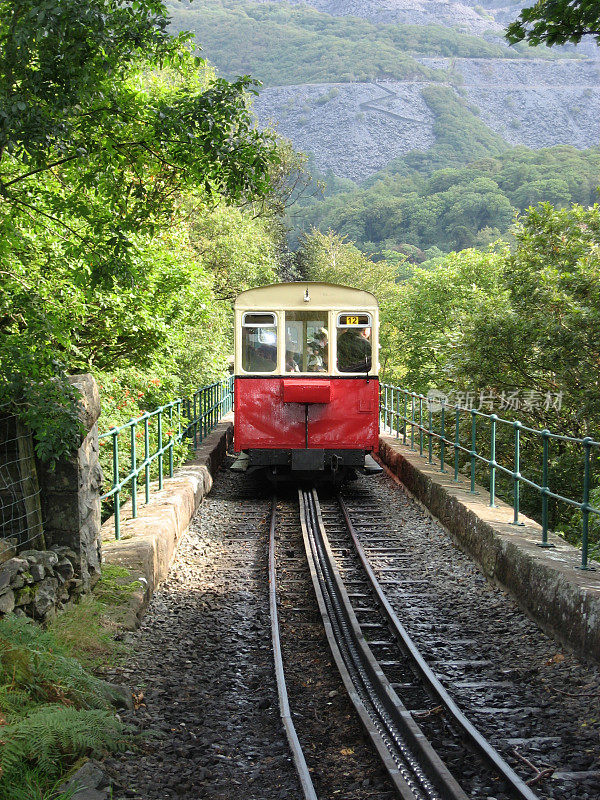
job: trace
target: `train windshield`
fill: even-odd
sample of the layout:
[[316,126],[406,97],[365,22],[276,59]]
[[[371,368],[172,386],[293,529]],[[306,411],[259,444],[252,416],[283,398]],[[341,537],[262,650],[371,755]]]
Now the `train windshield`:
[[371,335],[372,327],[370,314],[351,312],[338,314],[337,325],[337,368],[339,372],[350,373],[365,373],[371,371],[372,361],[372,339]]
[[329,363],[328,313],[323,312],[285,311],[285,334],[286,348],[285,369],[287,373],[299,372],[304,373],[314,372],[327,374]]
[[242,369],[247,372],[263,373],[274,372],[277,366],[277,325],[276,316],[273,312],[256,313],[245,313],[242,320]]

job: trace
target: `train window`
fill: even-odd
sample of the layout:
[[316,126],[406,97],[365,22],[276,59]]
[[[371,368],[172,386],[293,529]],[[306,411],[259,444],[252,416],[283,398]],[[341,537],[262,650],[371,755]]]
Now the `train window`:
[[337,329],[337,368],[339,372],[354,373],[365,373],[370,371],[372,364],[372,357],[371,318],[369,314],[362,314],[354,312],[338,314]]
[[276,318],[274,313],[270,312],[262,313],[249,312],[244,314],[242,322],[242,325],[246,327],[253,327],[276,326]]
[[327,373],[329,361],[328,334],[328,312],[287,311],[285,315],[285,327],[286,351],[285,368],[286,372],[299,372],[306,373],[314,372]]
[[263,313],[247,312],[242,319],[242,369],[247,372],[265,373],[275,371],[277,364],[277,332],[276,317],[274,313]]

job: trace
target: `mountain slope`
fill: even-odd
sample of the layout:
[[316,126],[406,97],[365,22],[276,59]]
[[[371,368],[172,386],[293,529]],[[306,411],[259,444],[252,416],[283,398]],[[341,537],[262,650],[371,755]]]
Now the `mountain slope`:
[[[316,169],[358,181],[375,173],[392,159],[415,150],[429,150],[440,136],[441,106],[427,101],[427,86],[446,85],[446,102],[460,105],[467,121],[487,125],[495,147],[494,133],[505,145],[524,145],[536,148],[568,143],[584,149],[600,140],[600,61],[573,57],[577,54],[543,48],[508,48],[501,38],[504,23],[516,16],[523,3],[494,0],[452,2],[434,0],[311,0],[310,5],[244,0],[206,0],[200,5],[174,3],[170,2],[174,29],[193,29],[204,52],[226,78],[249,72],[266,84],[254,106],[261,124],[272,124],[299,149],[313,154]],[[457,138],[457,159],[465,160]]]

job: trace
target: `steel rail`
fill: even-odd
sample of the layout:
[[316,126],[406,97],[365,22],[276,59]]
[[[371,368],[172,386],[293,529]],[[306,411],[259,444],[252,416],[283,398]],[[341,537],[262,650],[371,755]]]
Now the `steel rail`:
[[339,492],[337,499],[357,554],[370,583],[372,589],[394,632],[413,662],[419,673],[429,688],[451,716],[453,720],[476,749],[499,774],[518,800],[539,800],[539,798],[514,771],[498,752],[466,717],[458,707],[421,655],[417,647],[395,613],[384,593],[357,535],[346,505]]
[[318,800],[290,712],[282,655],[277,606],[276,568],[275,545],[276,506],[276,496],[272,500],[269,540],[269,600],[274,664],[277,686],[280,715],[292,755],[305,800]]
[[316,491],[299,489],[300,515],[305,548],[314,587],[331,651],[349,695],[387,770],[393,784],[402,800],[467,800],[467,796],[432,747],[415,721],[399,699],[365,640],[336,566],[323,524]]

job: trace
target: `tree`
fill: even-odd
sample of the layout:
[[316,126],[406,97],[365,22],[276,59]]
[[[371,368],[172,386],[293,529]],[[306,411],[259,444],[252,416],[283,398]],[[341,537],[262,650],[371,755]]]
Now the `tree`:
[[38,455],[51,460],[72,447],[79,433],[65,372],[130,362],[142,368],[168,360],[180,344],[171,334],[186,307],[182,299],[189,287],[195,289],[188,299],[192,309],[211,297],[212,281],[206,270],[189,271],[198,266],[188,241],[174,241],[190,205],[208,208],[222,198],[229,202],[250,204],[276,191],[272,180],[281,158],[276,140],[255,127],[247,96],[255,87],[247,77],[231,83],[217,78],[192,51],[186,36],[170,37],[164,4],[156,0],[0,0],[0,371],[0,404],[9,403],[35,432]]
[[184,35],[172,40],[167,33],[166,11],[160,0],[140,0],[134,4],[121,0],[45,0],[10,3],[0,1],[0,109],[0,213],[7,219],[14,209],[43,218],[79,241],[74,256],[86,257],[94,280],[101,280],[130,265],[131,235],[143,228],[151,232],[171,216],[179,193],[197,188],[238,201],[248,201],[269,191],[271,164],[278,159],[276,143],[270,135],[257,130],[248,109],[247,91],[254,91],[254,82],[244,77],[232,83],[214,77],[192,53]]
[[517,20],[508,26],[506,36],[512,44],[525,40],[532,46],[543,44],[548,46],[564,44],[568,42],[579,43],[584,36],[593,36],[600,45],[600,6],[596,0],[540,0],[534,6],[523,9]]
[[395,365],[395,377],[402,376],[402,384],[414,391],[425,392],[432,387],[448,390],[463,388],[464,374],[460,371],[464,354],[464,332],[469,320],[481,309],[503,307],[505,292],[501,284],[501,270],[506,253],[484,252],[466,250],[446,256],[442,263],[430,268],[414,268],[411,278],[405,283],[396,310],[396,333],[393,344],[393,352],[397,354]]

